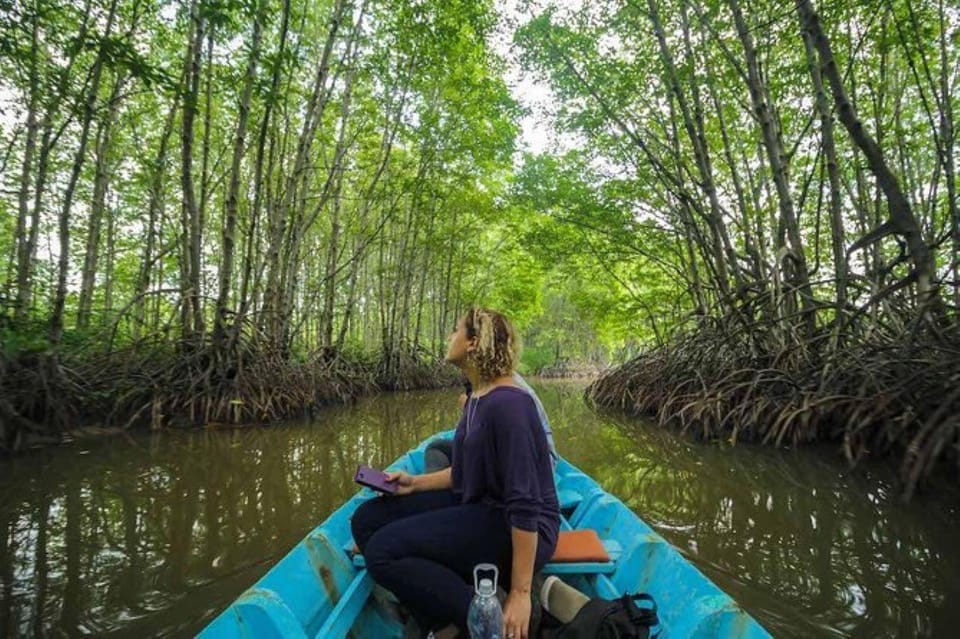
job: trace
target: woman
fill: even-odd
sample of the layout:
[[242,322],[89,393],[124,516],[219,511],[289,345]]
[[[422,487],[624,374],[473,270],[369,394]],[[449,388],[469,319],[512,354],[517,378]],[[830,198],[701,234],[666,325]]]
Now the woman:
[[559,511],[548,444],[531,395],[515,385],[512,377],[518,358],[518,338],[510,322],[501,313],[475,307],[466,313],[450,336],[446,360],[460,367],[473,388],[455,432],[451,467],[429,474],[412,476],[404,472],[390,473],[399,484],[398,496],[370,500],[357,509],[352,521],[353,536],[375,581],[393,592],[414,615],[441,637],[467,636],[466,617],[473,594],[473,567],[479,563],[494,563],[499,567],[502,585],[509,588],[503,610],[506,639],[528,639],[531,615],[533,576],[554,553],[559,527]]

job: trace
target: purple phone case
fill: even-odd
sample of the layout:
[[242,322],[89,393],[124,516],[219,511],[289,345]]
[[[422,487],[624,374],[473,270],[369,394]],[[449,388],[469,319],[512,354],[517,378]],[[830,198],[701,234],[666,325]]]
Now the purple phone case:
[[397,483],[386,480],[386,474],[369,466],[359,465],[354,480],[357,483],[377,491],[390,494],[394,494],[397,490]]

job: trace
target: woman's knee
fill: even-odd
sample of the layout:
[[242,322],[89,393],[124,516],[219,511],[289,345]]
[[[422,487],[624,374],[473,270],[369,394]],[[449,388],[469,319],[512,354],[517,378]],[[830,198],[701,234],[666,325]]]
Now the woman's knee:
[[362,552],[366,553],[366,548],[367,543],[371,537],[378,529],[384,525],[382,509],[379,499],[372,499],[365,502],[358,507],[351,518],[351,529],[353,536],[355,542]]
[[382,528],[371,534],[364,549],[365,565],[375,579],[381,575],[394,559],[402,558],[405,553],[398,554],[398,544],[402,545],[402,540],[388,533],[384,534],[384,529]]

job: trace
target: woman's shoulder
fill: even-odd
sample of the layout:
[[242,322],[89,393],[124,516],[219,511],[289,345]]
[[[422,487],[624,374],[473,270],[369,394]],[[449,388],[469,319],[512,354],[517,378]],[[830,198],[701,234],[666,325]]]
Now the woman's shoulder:
[[525,410],[531,407],[536,408],[533,400],[529,393],[524,389],[520,387],[508,385],[502,385],[491,389],[484,397],[488,410],[495,412]]

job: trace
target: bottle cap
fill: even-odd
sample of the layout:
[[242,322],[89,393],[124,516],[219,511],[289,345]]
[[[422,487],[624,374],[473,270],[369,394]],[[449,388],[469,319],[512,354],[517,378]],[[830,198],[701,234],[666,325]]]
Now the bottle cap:
[[[497,579],[499,575],[499,571],[496,565],[488,563],[476,564],[473,571],[475,592],[482,595],[493,595],[496,591],[496,587]],[[480,579],[480,571],[492,572],[493,576],[492,582],[489,578]]]
[[484,595],[492,595],[495,591],[492,580],[488,578],[483,578],[485,579],[480,580],[478,591],[479,594]]

